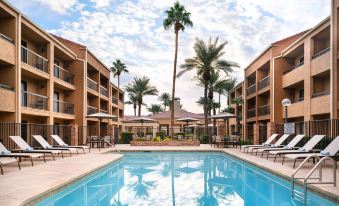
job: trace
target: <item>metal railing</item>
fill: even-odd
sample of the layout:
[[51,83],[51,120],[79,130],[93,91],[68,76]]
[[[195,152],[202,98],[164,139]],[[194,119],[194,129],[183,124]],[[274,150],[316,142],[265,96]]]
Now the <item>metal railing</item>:
[[44,72],[48,73],[48,60],[45,58],[39,55],[34,52],[23,46],[21,46],[21,61],[35,68]]
[[324,54],[329,51],[330,51],[330,47],[329,47],[325,49],[316,53],[312,56],[312,59],[314,59]]
[[1,38],[13,44],[14,44],[14,40],[9,37],[8,37],[5,35],[1,33],[0,34],[0,38]]
[[256,109],[254,108],[255,109],[251,109],[247,111],[247,117],[250,118],[257,116],[256,115]]
[[283,72],[283,74],[286,74],[301,66],[304,65],[304,62],[300,62],[300,63],[290,68]]
[[116,97],[112,96],[112,103],[117,104],[118,104],[118,99]]
[[100,94],[104,95],[104,96],[108,97],[108,91],[104,86],[100,85]]
[[263,116],[271,114],[270,113],[270,105],[265,105],[258,108],[258,116]]
[[328,91],[322,91],[324,92],[320,92],[312,94],[312,98],[316,98],[317,97],[329,95],[331,93]]
[[256,92],[256,85],[254,84],[250,86],[247,88],[247,95],[250,95]]
[[21,104],[24,108],[25,107],[42,110],[48,110],[48,97],[46,96],[41,95],[32,93],[25,91],[21,91],[22,98],[21,100]]
[[87,87],[95,91],[97,91],[97,86],[98,84],[93,80],[88,77],[87,78]]
[[267,76],[259,81],[258,82],[258,90],[264,89],[265,88],[269,86],[270,84],[270,75]]
[[56,112],[66,114],[74,114],[74,104],[73,104],[66,102],[58,100],[54,100],[53,105],[53,111]]
[[61,67],[55,64],[54,65],[54,77],[55,77],[64,81],[71,84],[74,84],[74,75]]
[[87,115],[94,114],[92,113],[97,113],[98,109],[96,107],[88,106],[87,107]]

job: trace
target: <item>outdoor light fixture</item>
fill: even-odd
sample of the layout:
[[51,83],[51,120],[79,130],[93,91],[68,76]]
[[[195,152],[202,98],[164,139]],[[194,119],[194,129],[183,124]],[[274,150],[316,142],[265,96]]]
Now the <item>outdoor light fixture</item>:
[[287,123],[287,119],[288,115],[287,111],[287,107],[291,105],[291,100],[287,98],[286,98],[282,100],[282,104],[285,108],[285,123]]

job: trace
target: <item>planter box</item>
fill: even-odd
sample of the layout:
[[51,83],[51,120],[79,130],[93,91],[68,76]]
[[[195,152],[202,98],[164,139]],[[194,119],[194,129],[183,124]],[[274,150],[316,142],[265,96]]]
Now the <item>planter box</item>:
[[177,141],[173,140],[175,141],[131,141],[130,144],[132,146],[200,146],[200,141],[196,140],[190,141]]

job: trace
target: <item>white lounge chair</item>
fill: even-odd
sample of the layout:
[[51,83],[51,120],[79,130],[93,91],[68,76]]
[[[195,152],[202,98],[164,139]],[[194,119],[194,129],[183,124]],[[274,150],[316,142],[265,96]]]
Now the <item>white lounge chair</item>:
[[255,149],[256,153],[256,156],[260,151],[261,153],[264,149],[271,148],[276,148],[281,147],[281,144],[291,135],[289,134],[285,134],[283,135],[277,140],[275,144],[270,145],[266,145],[253,147],[249,147],[248,150],[251,150],[251,155],[254,151]]
[[271,148],[259,149],[262,150],[262,158],[265,152],[266,154],[267,152],[267,160],[269,157],[270,151],[276,151],[296,149],[295,146],[306,136],[303,134],[299,134],[301,135],[296,135],[286,146],[279,148]]
[[[304,146],[298,149],[292,150],[286,150],[270,151],[269,154],[275,155],[274,160],[275,161],[277,157],[277,156],[281,156],[281,155],[285,156],[286,154],[303,153],[309,153],[313,152],[311,150],[326,136],[324,135],[314,135]],[[284,162],[284,156],[283,158],[282,165]]]
[[3,165],[12,163],[16,162],[18,164],[19,170],[21,169],[20,164],[20,163],[17,159],[8,157],[1,157],[0,160],[0,165],[1,175],[5,174],[3,172]]
[[263,144],[259,145],[242,145],[241,148],[244,151],[250,147],[261,146],[267,145],[267,146],[271,144],[273,140],[279,136],[278,134],[274,134],[270,136]]
[[63,148],[69,148],[82,149],[85,154],[85,149],[88,149],[90,153],[90,146],[84,145],[74,146],[70,146],[63,141],[58,135],[51,135],[51,136],[55,141],[58,145],[56,146]]
[[42,157],[45,163],[45,154],[41,153],[25,153],[27,152],[14,153],[8,150],[7,149],[1,142],[0,144],[0,157],[4,157],[11,158],[9,157],[16,158],[29,158],[31,162],[32,167],[33,165],[33,158],[38,158]]
[[63,154],[64,151],[68,151],[71,157],[72,154],[72,151],[78,153],[78,150],[74,148],[65,148],[57,147],[53,147],[40,135],[32,135],[32,136],[44,149],[53,150],[61,150]]
[[21,150],[27,153],[39,153],[50,154],[52,157],[54,161],[55,159],[55,154],[62,154],[62,152],[61,150],[57,150],[39,149],[35,149],[31,147],[19,136],[10,136],[10,137],[20,149]]
[[295,168],[296,161],[299,159],[304,159],[310,156],[315,155],[317,155],[314,157],[327,157],[327,156],[331,157],[335,157],[339,150],[339,136],[337,136],[326,148],[319,153],[311,153],[293,154],[287,154],[283,157],[294,160],[294,163],[293,168]]

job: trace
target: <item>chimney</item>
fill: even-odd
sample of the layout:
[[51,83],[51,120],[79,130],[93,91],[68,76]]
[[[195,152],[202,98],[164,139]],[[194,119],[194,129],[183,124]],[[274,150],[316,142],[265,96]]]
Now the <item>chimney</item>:
[[179,116],[180,104],[180,98],[175,98],[174,103],[174,116],[177,117]]

